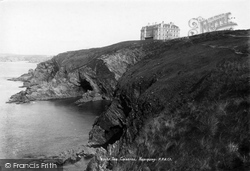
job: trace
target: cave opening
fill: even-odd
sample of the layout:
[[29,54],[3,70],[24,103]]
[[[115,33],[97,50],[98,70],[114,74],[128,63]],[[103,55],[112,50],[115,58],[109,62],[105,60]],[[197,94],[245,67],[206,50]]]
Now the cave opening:
[[84,79],[80,80],[80,86],[86,93],[88,90],[93,91],[93,89],[90,83]]

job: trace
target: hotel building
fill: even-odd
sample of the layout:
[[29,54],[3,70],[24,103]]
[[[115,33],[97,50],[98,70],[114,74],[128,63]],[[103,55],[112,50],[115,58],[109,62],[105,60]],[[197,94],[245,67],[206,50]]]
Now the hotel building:
[[176,38],[180,37],[180,31],[179,27],[175,25],[171,22],[168,24],[164,24],[164,22],[162,22],[162,23],[150,25],[142,27],[141,32],[141,40],[151,39],[158,40],[167,40]]

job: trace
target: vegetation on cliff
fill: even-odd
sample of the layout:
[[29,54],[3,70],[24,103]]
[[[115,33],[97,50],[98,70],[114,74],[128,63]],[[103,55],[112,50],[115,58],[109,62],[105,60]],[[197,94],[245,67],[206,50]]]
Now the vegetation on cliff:
[[78,97],[83,97],[78,103],[94,100],[107,99],[113,97],[113,93],[116,88],[116,84],[119,79],[127,69],[145,57],[149,56],[152,51],[160,50],[162,43],[161,41],[146,42],[138,41],[128,41],[101,48],[85,49],[86,50],[73,51],[60,54],[47,61],[40,63],[35,70],[21,76],[21,77],[11,80],[24,81],[24,86],[28,88],[26,90],[12,96],[9,102],[22,103],[28,102],[34,100],[45,100],[61,98]]
[[[225,31],[208,33],[187,38],[163,42],[160,49],[149,52],[150,56],[144,58],[128,70],[120,79],[111,104],[107,110],[96,121],[90,134],[90,145],[100,147],[96,155],[91,161],[87,170],[115,170],[119,171],[130,170],[161,171],[174,170],[178,171],[223,170],[250,170],[250,117],[249,108],[250,104],[249,97],[250,86],[249,81],[250,68],[249,64],[249,30],[240,30],[238,31]],[[143,159],[156,159],[149,161]]]
[[102,115],[97,118],[89,135],[89,145],[96,148],[96,154],[91,160],[88,166],[87,171],[122,171],[126,170],[159,171],[186,171],[215,170],[219,171],[232,170],[237,170],[241,171],[250,169],[250,132],[249,93],[250,89],[249,80],[250,69],[249,52],[249,30],[239,30],[237,31],[220,31],[167,41],[128,41],[105,47],[62,53],[47,61],[39,64],[36,69],[14,80],[24,81],[24,85],[27,89],[11,97],[10,102],[22,103],[32,100],[44,100],[56,98],[63,98],[81,96],[82,98],[78,103],[86,102],[90,100],[111,99],[112,103]]

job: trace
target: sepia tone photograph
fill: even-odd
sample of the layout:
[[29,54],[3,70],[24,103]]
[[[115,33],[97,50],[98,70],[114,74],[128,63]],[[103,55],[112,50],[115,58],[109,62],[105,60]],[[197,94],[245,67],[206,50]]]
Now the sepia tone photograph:
[[76,0],[0,0],[0,171],[155,171],[250,171],[250,14],[250,0]]

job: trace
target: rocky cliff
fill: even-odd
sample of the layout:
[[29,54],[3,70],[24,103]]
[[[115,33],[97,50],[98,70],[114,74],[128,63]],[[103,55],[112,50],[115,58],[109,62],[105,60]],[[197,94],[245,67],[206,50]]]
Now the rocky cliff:
[[68,52],[60,54],[45,62],[40,63],[34,71],[30,70],[28,74],[25,74],[18,78],[11,80],[18,81],[24,81],[24,86],[28,88],[26,90],[14,95],[10,98],[9,102],[23,103],[35,100],[45,100],[61,98],[78,97],[83,97],[77,102],[79,103],[94,100],[108,99],[112,98],[118,80],[128,68],[132,66],[142,59],[150,56],[153,51],[162,51],[162,41],[156,41],[145,42],[141,41],[130,41],[128,42],[124,42],[101,48],[90,49]]
[[238,31],[227,31],[208,33],[187,38],[162,42],[160,50],[149,51],[150,55],[131,67],[120,79],[114,94],[112,102],[108,109],[96,120],[90,133],[89,144],[98,148],[96,156],[90,161],[87,171],[107,171],[111,170],[118,171],[159,171],[176,170],[180,171],[221,170],[250,170],[250,132],[249,93],[250,89],[249,78],[250,71],[249,40],[250,32],[244,30]]
[[89,163],[87,171],[134,171],[162,171],[171,170],[184,171],[188,170],[192,171],[211,170],[215,171],[236,170],[250,170],[250,132],[249,93],[250,89],[249,80],[250,69],[249,42],[250,30],[240,30],[238,31],[225,31],[209,33],[168,41],[136,41],[124,42],[102,48],[89,49],[59,54],[50,60],[39,64],[35,70],[16,79],[24,81],[24,85],[27,89],[11,97],[10,102],[27,102],[31,100],[41,100],[81,96],[79,103],[91,100],[109,99],[113,101],[106,111],[97,118],[89,135],[89,146],[96,148],[96,153]]

